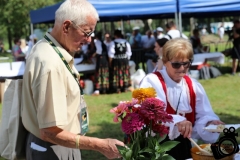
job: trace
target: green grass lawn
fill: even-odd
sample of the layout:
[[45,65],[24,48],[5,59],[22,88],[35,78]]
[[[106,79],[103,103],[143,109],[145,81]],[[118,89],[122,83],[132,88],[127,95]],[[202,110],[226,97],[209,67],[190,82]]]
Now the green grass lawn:
[[[240,123],[240,118],[239,114],[240,110],[240,76],[233,76],[226,74],[222,76],[214,79],[206,80],[200,80],[200,82],[204,87],[216,114],[220,116],[221,120],[227,123]],[[117,124],[112,121],[114,115],[110,113],[109,110],[117,105],[119,101],[124,100],[131,100],[131,93],[123,93],[121,94],[117,94],[94,96],[85,96],[89,108],[90,116],[90,130],[87,136],[91,136],[103,138],[116,138],[123,141],[123,134],[120,128],[120,123]],[[82,151],[82,156],[83,160],[105,160],[106,158],[100,154],[96,152],[92,151]],[[240,143],[240,137],[237,138],[238,143]],[[0,115],[1,113],[1,103],[0,105]],[[238,134],[240,131],[238,128]]]

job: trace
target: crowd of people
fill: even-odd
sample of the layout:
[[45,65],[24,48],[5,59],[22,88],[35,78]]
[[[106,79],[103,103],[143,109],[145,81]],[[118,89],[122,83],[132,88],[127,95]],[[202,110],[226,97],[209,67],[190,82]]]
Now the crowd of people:
[[[181,37],[187,39],[187,37],[177,29],[173,21],[166,24],[166,34],[163,34],[164,31],[163,28],[159,27],[154,31],[148,30],[145,35],[140,35],[140,27],[133,27],[133,31],[129,38],[130,39],[125,38],[121,30],[115,30],[114,35],[109,34],[111,33],[105,33],[103,41],[103,35],[99,32],[91,35],[91,42],[83,45],[81,49],[82,51],[81,55],[85,58],[82,63],[92,63],[94,62],[93,58],[95,57],[96,63],[96,69],[92,80],[94,84],[94,91],[93,95],[96,95],[108,93],[116,93],[125,92],[130,90],[131,82],[129,68],[129,61],[131,58],[133,50],[140,49],[142,50],[140,57],[145,57],[141,60],[148,66],[146,72],[150,73],[156,68],[158,68],[156,64],[161,63],[159,59],[161,53],[157,48],[161,46],[165,42],[170,39]],[[157,42],[160,40],[160,43]]]

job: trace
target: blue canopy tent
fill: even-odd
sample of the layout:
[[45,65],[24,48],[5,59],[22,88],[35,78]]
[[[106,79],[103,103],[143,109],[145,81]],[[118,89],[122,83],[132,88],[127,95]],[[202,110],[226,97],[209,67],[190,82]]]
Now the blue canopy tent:
[[[232,14],[233,12],[239,14],[240,8],[240,1],[238,0],[198,0],[179,0],[179,12],[187,14],[191,14],[196,16],[200,16],[199,12],[200,13],[202,14],[206,13],[211,16],[211,14],[217,14],[222,17],[222,13],[228,13]],[[221,14],[218,13],[221,12]]]
[[203,18],[210,17],[220,17],[229,16],[240,15],[240,0],[178,0],[178,6],[179,28],[181,31],[182,27],[182,17],[205,17]]
[[[89,1],[97,10],[99,14],[101,22],[123,20],[131,19],[144,18],[154,18],[154,16],[173,17],[176,12],[176,0],[141,0],[117,0],[119,1],[111,0],[89,0]],[[36,10],[30,11],[30,19],[32,24],[54,22],[55,12],[57,9],[62,3],[63,2],[50,6],[46,7]]]

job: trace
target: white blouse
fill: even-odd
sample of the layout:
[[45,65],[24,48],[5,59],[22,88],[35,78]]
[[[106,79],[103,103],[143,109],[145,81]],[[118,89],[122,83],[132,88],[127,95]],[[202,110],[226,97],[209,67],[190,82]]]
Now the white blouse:
[[[175,124],[184,120],[185,120],[184,114],[192,112],[190,104],[190,99],[187,84],[183,78],[178,84],[170,78],[167,73],[165,67],[159,71],[164,79],[167,89],[167,95],[168,101],[175,111],[178,105],[178,110],[177,115],[172,115],[174,123],[168,123],[169,129],[169,139],[173,139],[177,138],[180,134],[176,125]],[[192,138],[201,139],[207,143],[213,143],[218,139],[219,133],[212,133],[203,129],[209,121],[215,120],[219,120],[218,116],[213,112],[212,108],[204,89],[200,83],[196,79],[191,79],[192,81],[194,91],[196,95],[196,118],[192,133]],[[151,87],[155,88],[157,94],[157,98],[161,99],[167,105],[166,97],[160,81],[156,74],[150,73],[143,79],[140,85],[141,88]],[[180,116],[179,113],[183,114],[183,116]],[[179,105],[177,104],[179,100]]]
[[111,58],[113,58],[115,53],[115,43],[113,42],[122,43],[126,42],[126,47],[127,45],[126,52],[126,53],[128,57],[129,60],[132,54],[130,44],[124,39],[115,39],[115,40],[111,42],[110,47],[109,45],[108,56]]
[[97,54],[101,55],[102,53],[102,42],[100,40],[96,39],[94,39],[94,43],[96,47],[96,54]]

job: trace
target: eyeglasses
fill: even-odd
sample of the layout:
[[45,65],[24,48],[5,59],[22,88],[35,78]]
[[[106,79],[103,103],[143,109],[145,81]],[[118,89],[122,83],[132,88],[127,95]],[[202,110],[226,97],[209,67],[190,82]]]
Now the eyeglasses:
[[173,62],[169,61],[174,69],[178,69],[182,66],[185,68],[189,68],[191,64],[191,61],[187,62],[180,62],[182,63],[178,62]]
[[76,29],[79,29],[84,33],[87,38],[89,38],[92,34],[93,32],[94,34],[94,30],[90,32],[88,32],[88,33],[83,30],[83,29],[76,25],[77,24],[72,21],[71,22],[78,28]]

